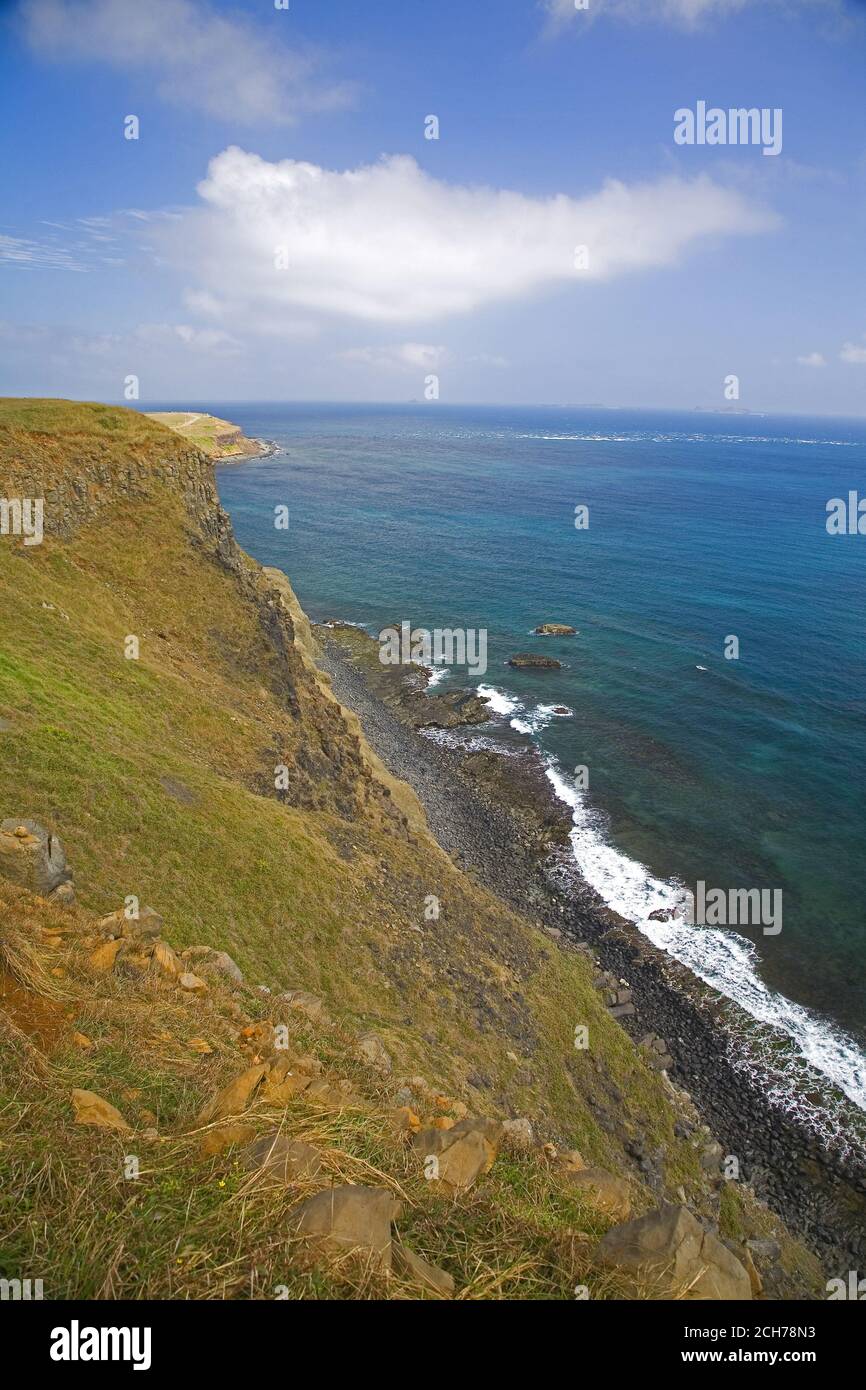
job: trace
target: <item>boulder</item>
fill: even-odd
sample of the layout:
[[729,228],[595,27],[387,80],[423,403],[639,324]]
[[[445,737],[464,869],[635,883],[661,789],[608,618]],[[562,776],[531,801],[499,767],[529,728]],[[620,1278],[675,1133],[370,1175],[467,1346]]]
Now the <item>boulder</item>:
[[450,1274],[425,1260],[404,1246],[397,1244],[392,1247],[393,1270],[402,1279],[418,1285],[427,1292],[432,1293],[443,1298],[452,1298],[454,1291],[454,1280]]
[[245,1166],[286,1184],[290,1184],[302,1178],[313,1177],[321,1170],[322,1162],[319,1152],[312,1146],[301,1141],[292,1139],[276,1130],[263,1135],[246,1149],[243,1156]]
[[357,1253],[381,1272],[390,1271],[392,1262],[391,1224],[400,1215],[401,1205],[390,1191],[359,1186],[341,1185],[319,1193],[307,1199],[294,1209],[293,1216],[298,1234],[335,1256]]
[[260,1064],[245,1070],[220,1090],[198,1115],[197,1124],[203,1126],[224,1118],[243,1112],[268,1070],[266,1064]]
[[654,1285],[660,1297],[690,1300],[751,1300],[752,1288],[748,1273],[742,1264],[716,1237],[705,1231],[685,1206],[666,1203],[647,1215],[614,1227],[603,1236],[595,1257],[602,1266],[622,1269]]
[[510,657],[507,664],[513,667],[521,669],[526,668],[561,669],[562,663],[556,659],[539,654],[525,653],[520,653]]
[[180,974],[178,978],[178,984],[180,988],[189,993],[199,995],[207,993],[208,987],[205,981],[193,973],[188,971]]
[[0,824],[0,877],[5,877],[36,894],[47,897],[71,880],[72,876],[60,838],[33,820],[4,819]]
[[378,1035],[371,1031],[360,1036],[358,1041],[359,1051],[363,1059],[371,1066],[382,1075],[389,1075],[392,1070],[392,1060],[381,1039]]
[[532,1125],[528,1118],[521,1117],[503,1121],[503,1141],[505,1146],[513,1150],[524,1151],[532,1149],[534,1142],[534,1134]]
[[327,1017],[324,1008],[324,1004],[321,998],[304,990],[290,990],[280,995],[279,999],[286,1003],[290,1010],[302,1012],[311,1022],[326,1021]]
[[[428,1127],[415,1134],[412,1143],[425,1165],[425,1174],[429,1180],[439,1182],[446,1189],[454,1192],[468,1190],[480,1176],[489,1171],[495,1160],[503,1126],[497,1121],[487,1121],[478,1117],[468,1117],[447,1130]],[[435,1165],[429,1164],[430,1157],[436,1157]]]
[[624,1221],[629,1217],[631,1209],[631,1197],[628,1182],[600,1168],[574,1168],[566,1167],[562,1171],[569,1187],[576,1189],[596,1208],[619,1221]]
[[246,1143],[253,1138],[256,1132],[253,1126],[240,1123],[233,1123],[209,1131],[203,1135],[199,1143],[198,1153],[201,1158],[213,1157],[235,1144]]
[[152,964],[164,974],[172,978],[177,978],[183,973],[183,967],[180,959],[172,948],[166,942],[158,941],[154,944],[150,959]]
[[227,952],[200,945],[185,949],[181,954],[183,961],[196,962],[199,967],[214,969],[224,975],[234,983],[243,984],[243,974],[237,964]]
[[92,968],[99,973],[108,973],[114,969],[117,957],[123,942],[119,938],[105,942],[100,945],[90,954],[89,961]]
[[576,635],[576,629],[571,625],[554,622],[548,622],[541,624],[534,629],[535,635],[546,635],[563,636]]
[[108,1128],[120,1131],[130,1131],[130,1126],[116,1108],[97,1094],[89,1090],[75,1089],[71,1093],[75,1122],[77,1124]]

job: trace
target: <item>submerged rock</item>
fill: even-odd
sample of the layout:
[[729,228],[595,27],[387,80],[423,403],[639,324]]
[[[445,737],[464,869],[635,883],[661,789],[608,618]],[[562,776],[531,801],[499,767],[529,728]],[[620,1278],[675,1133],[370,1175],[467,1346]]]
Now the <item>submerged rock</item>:
[[507,665],[520,669],[526,668],[561,669],[562,663],[556,659],[538,654],[526,653],[520,653],[509,658]]
[[535,635],[547,635],[562,636],[577,635],[577,630],[571,625],[553,622],[549,622],[541,624],[534,629]]

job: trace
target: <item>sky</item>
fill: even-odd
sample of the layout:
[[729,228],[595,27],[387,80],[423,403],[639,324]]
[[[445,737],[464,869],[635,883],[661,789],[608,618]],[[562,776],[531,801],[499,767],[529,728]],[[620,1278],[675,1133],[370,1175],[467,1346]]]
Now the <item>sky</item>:
[[[0,394],[116,401],[205,402],[311,400],[587,404],[866,416],[866,3],[851,0],[577,0],[348,0],[0,0]],[[751,144],[728,112],[740,109],[765,113]]]

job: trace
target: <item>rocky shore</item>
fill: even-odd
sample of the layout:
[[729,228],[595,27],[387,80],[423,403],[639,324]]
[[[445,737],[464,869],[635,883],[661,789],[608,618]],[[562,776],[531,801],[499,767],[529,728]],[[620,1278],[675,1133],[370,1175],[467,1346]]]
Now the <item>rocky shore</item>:
[[[535,747],[505,742],[495,725],[486,722],[448,734],[449,722],[431,714],[426,732],[418,731],[418,673],[383,671],[376,659],[377,645],[359,628],[332,623],[316,629],[335,694],[358,715],[370,744],[393,774],[410,784],[423,802],[433,834],[461,867],[516,909],[538,921],[563,949],[590,950],[599,967],[599,987],[608,990],[612,1013],[631,1036],[663,1062],[671,1085],[686,1091],[720,1146],[719,1155],[737,1159],[740,1176],[821,1256],[829,1271],[862,1267],[866,1259],[866,1153],[861,1143],[863,1116],[840,1095],[834,1118],[838,1143],[827,1145],[807,1112],[795,1114],[772,1101],[772,1073],[742,1063],[746,1042],[758,1025],[643,937],[633,925],[609,910],[578,873],[569,844],[570,814],[555,796]],[[655,1158],[641,1154],[641,1165],[649,1172]],[[768,1047],[784,1052],[784,1044],[772,1037]],[[611,983],[622,985],[622,1003]],[[436,694],[422,697],[435,705]]]

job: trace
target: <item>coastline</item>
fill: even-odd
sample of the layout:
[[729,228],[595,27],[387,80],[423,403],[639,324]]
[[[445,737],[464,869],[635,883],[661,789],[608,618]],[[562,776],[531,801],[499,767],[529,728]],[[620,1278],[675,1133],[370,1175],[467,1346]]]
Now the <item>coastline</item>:
[[518,911],[540,923],[563,949],[590,949],[600,969],[627,983],[635,1009],[618,1020],[638,1045],[649,1033],[664,1039],[673,1064],[667,1071],[670,1084],[686,1092],[725,1152],[738,1158],[741,1177],[797,1232],[829,1258],[852,1262],[866,1260],[866,1160],[864,1115],[839,1092],[827,1128],[815,1128],[819,1107],[792,1110],[778,1082],[796,1061],[804,1095],[826,1090],[826,1079],[786,1053],[784,1042],[650,941],[636,926],[611,910],[582,878],[571,849],[572,814],[552,785],[538,747],[510,747],[477,720],[453,721],[432,713],[425,733],[419,728],[418,697],[437,707],[442,697],[424,693],[427,681],[422,671],[394,673],[371,664],[378,648],[363,628],[333,621],[314,627],[335,695],[358,715],[368,741],[392,773],[410,785],[423,803],[433,835],[461,868]]

